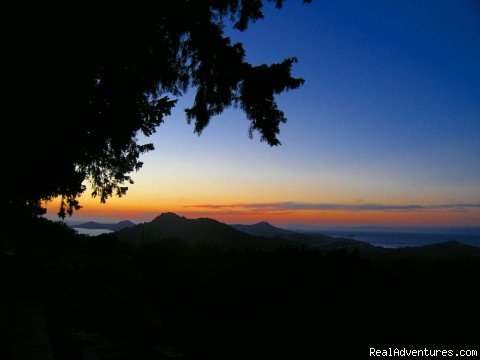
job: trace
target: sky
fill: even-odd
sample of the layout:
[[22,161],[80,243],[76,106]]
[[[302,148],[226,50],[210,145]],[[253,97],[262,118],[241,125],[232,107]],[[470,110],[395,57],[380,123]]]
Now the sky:
[[[281,127],[280,139],[282,146],[270,147],[256,136],[251,140],[248,136],[249,122],[240,109],[230,109],[215,117],[200,136],[193,134],[193,125],[187,125],[183,109],[193,104],[191,92],[180,99],[174,111],[149,139],[139,138],[140,142],[152,142],[157,149],[143,156],[144,167],[133,176],[135,183],[124,198],[111,199],[104,205],[86,195],[81,198],[82,209],[70,220],[77,221],[90,220],[105,221],[129,219],[135,222],[149,221],[162,212],[172,211],[191,218],[208,216],[228,223],[253,223],[265,220],[277,225],[305,224],[323,226],[335,225],[426,226],[480,226],[480,3],[476,1],[410,1],[406,0],[338,1],[322,0],[307,4],[291,0],[280,11],[268,2],[265,7],[265,19],[253,23],[243,34],[226,26],[225,33],[235,41],[242,41],[247,52],[246,59],[254,64],[278,62],[295,55],[299,61],[294,66],[294,75],[305,79],[305,84],[299,89],[279,95],[276,100],[289,121]],[[54,216],[58,203],[48,203],[49,216]]]

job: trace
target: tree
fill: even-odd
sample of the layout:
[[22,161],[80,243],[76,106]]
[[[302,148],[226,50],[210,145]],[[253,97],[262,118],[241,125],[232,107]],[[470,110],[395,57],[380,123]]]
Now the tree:
[[[233,43],[223,32],[225,20],[230,20],[238,31],[245,31],[250,23],[262,18],[263,0],[248,0],[162,1],[158,0],[149,4],[116,3],[111,5],[84,4],[58,10],[43,4],[10,11],[8,25],[11,35],[7,45],[8,74],[11,114],[4,126],[3,152],[8,172],[1,204],[10,211],[15,208],[33,214],[42,214],[41,202],[58,196],[62,199],[59,214],[62,218],[80,208],[77,197],[85,190],[84,181],[89,181],[96,196],[103,202],[112,195],[122,196],[133,182],[129,174],[141,168],[140,155],[153,149],[152,144],[139,144],[136,136],[140,132],[147,136],[151,135],[170,112],[178,97],[193,87],[196,92],[194,104],[185,110],[187,121],[194,123],[195,132],[200,134],[209,123],[210,118],[232,105],[242,109],[250,121],[250,137],[256,130],[270,146],[278,145],[279,125],[287,120],[277,105],[274,96],[286,90],[299,88],[304,79],[291,77],[291,68],[296,59],[292,57],[275,64],[255,66],[245,61],[245,51],[241,43]],[[274,3],[279,9],[284,1],[278,0]]]

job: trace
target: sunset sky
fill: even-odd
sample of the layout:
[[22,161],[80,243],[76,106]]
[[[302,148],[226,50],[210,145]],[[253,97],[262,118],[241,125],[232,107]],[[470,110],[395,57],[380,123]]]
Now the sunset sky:
[[[255,136],[252,141],[248,137],[249,123],[240,109],[231,109],[214,118],[201,136],[193,135],[193,126],[186,124],[183,109],[192,104],[192,93],[179,100],[173,113],[152,137],[140,142],[153,142],[156,149],[143,157],[144,168],[132,177],[136,181],[125,197],[110,200],[104,205],[86,195],[81,198],[83,209],[73,216],[72,221],[94,220],[101,221],[130,219],[135,222],[149,221],[161,212],[171,211],[190,217],[208,216],[229,223],[250,223],[266,220],[278,225],[304,224],[320,225],[480,226],[480,3],[474,0],[442,1],[314,1],[310,6],[291,0],[279,11],[270,3],[266,4],[265,19],[251,25],[244,34],[226,27],[225,32],[235,40],[242,41],[247,51],[247,60],[256,64],[276,62],[295,55],[299,61],[294,67],[295,75],[307,80],[300,89],[280,95],[277,101],[289,120],[281,128],[280,139],[282,146],[272,148]],[[58,203],[48,203],[49,218],[56,214]]]

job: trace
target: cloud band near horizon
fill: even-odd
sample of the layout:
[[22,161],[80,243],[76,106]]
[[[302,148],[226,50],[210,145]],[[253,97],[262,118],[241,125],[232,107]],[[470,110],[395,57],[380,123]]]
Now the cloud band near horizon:
[[396,204],[379,204],[375,203],[357,204],[314,203],[287,202],[278,202],[274,203],[250,203],[228,204],[201,204],[184,206],[184,208],[206,209],[217,210],[245,209],[262,212],[265,211],[293,211],[297,210],[328,211],[377,211],[400,212],[426,211],[437,210],[465,211],[469,209],[480,209],[480,204],[472,203],[460,203],[448,204],[428,205],[410,204],[406,205]]

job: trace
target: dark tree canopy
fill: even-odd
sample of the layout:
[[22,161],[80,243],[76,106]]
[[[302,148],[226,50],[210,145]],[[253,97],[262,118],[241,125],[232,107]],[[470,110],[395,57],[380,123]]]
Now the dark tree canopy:
[[[84,182],[89,181],[95,195],[103,202],[112,195],[123,196],[132,180],[129,174],[141,168],[140,154],[153,149],[152,144],[138,144],[137,134],[151,135],[170,112],[178,97],[192,87],[196,92],[194,104],[185,110],[187,121],[194,123],[195,132],[200,134],[208,124],[212,116],[233,105],[243,110],[250,122],[250,135],[256,131],[271,146],[278,145],[279,124],[286,121],[284,114],[276,105],[275,95],[287,90],[298,88],[304,80],[292,77],[291,68],[296,59],[292,57],[275,64],[253,65],[245,61],[245,51],[241,43],[233,43],[223,32],[224,22],[231,21],[240,32],[246,30],[249,23],[262,18],[263,0],[211,0],[199,1],[177,0],[164,1],[158,0],[147,4],[117,2],[108,5],[78,3],[74,6],[58,8],[43,3],[35,6],[23,4],[24,8],[10,9],[8,27],[9,38],[6,45],[8,65],[6,69],[10,96],[8,100],[11,110],[3,125],[3,154],[7,170],[2,205],[11,211],[15,208],[38,214],[42,213],[41,201],[61,196],[62,200],[59,216],[64,217],[79,208],[78,197],[85,189]],[[281,7],[283,1],[277,0],[274,6]]]

